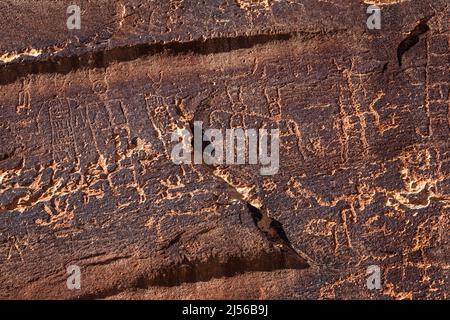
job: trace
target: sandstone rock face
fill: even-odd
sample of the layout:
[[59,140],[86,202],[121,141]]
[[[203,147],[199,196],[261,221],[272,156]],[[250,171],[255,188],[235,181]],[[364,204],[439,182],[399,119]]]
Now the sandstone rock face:
[[[7,299],[63,298],[160,299],[224,298],[239,299],[447,299],[449,292],[450,190],[449,1],[277,1],[261,0],[155,1],[127,0],[77,1],[81,9],[81,30],[68,30],[66,9],[73,1],[38,1],[9,1],[0,4],[0,10],[7,15],[0,32],[0,298]],[[195,120],[210,128],[271,128],[280,130],[280,168],[275,175],[260,175],[260,165],[175,164],[171,158],[171,133],[179,128],[193,129]],[[381,7],[382,29],[368,30],[366,9],[372,3]],[[68,265],[81,267],[81,290],[69,290],[66,285]],[[381,289],[368,290],[366,268],[374,265],[381,269]]]

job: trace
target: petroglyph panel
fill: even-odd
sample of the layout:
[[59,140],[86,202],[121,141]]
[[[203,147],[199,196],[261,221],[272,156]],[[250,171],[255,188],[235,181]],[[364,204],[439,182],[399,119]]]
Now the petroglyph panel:
[[[87,16],[84,52],[70,38],[54,37],[59,44],[70,43],[60,51],[33,37],[29,40],[43,51],[42,56],[24,59],[22,48],[10,48],[0,41],[0,48],[10,52],[1,56],[0,121],[0,298],[165,298],[199,297],[230,298],[448,298],[450,177],[449,45],[448,8],[443,1],[402,2],[382,5],[386,18],[382,31],[367,32],[363,4],[348,4],[342,17],[343,4],[317,1],[243,1],[208,4],[198,11],[193,3],[125,1],[119,5],[105,1],[106,12],[114,17],[106,31]],[[182,128],[192,130],[195,121],[202,121],[205,128],[280,129],[280,170],[275,176],[260,176],[260,165],[173,164],[171,133]],[[397,46],[422,18],[431,14],[428,33],[402,57],[402,67],[397,62]],[[83,267],[82,291],[67,291],[65,266],[73,264]],[[383,289],[371,292],[366,286],[366,266],[379,265],[383,271]],[[85,10],[100,10],[91,3]],[[10,12],[21,10],[5,4]]]

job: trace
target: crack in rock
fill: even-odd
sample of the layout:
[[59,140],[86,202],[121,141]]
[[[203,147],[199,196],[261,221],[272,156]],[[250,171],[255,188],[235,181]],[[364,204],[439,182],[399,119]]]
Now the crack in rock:
[[419,23],[408,35],[404,40],[402,40],[397,49],[397,57],[399,66],[402,66],[402,56],[420,41],[420,36],[424,34],[430,30],[429,25],[428,27],[427,23],[433,16],[432,14],[432,16],[422,19]]

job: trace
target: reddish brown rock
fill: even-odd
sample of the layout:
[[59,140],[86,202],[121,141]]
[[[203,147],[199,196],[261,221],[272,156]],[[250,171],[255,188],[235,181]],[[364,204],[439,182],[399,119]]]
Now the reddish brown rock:
[[[221,298],[300,299],[339,298],[448,299],[449,288],[450,122],[449,99],[449,9],[445,1],[400,2],[378,1],[382,11],[382,30],[366,30],[366,4],[314,1],[208,1],[201,7],[190,1],[159,3],[140,1],[82,2],[82,30],[69,32],[65,26],[67,1],[15,2],[0,5],[8,17],[0,34],[0,298],[13,298]],[[171,134],[177,127],[192,128],[194,121],[203,121],[206,128],[280,128],[280,171],[273,176],[262,176],[258,165],[233,166],[177,165],[170,160]],[[429,30],[421,34],[417,43],[402,54],[402,66],[398,66],[398,47],[425,18]],[[370,291],[365,284],[369,265],[379,265],[382,272],[382,289]],[[82,290],[68,290],[66,267],[77,264],[82,270]],[[29,13],[21,26],[14,17]]]

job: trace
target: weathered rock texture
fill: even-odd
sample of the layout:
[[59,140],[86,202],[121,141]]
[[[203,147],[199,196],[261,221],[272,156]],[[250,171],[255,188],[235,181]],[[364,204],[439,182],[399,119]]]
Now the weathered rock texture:
[[[289,298],[447,299],[449,292],[450,122],[449,99],[449,1],[274,1],[270,0],[146,1],[77,1],[82,10],[82,30],[68,31],[66,8],[74,1],[2,1],[0,8],[5,17],[0,32],[0,298]],[[199,119],[208,127],[280,128],[281,132],[280,173],[261,177],[258,166],[175,165],[170,159],[170,133],[178,127],[190,128]],[[82,289],[71,291],[66,288],[66,266],[79,265],[82,270]],[[382,30],[368,30],[366,8],[372,2],[382,7]],[[382,272],[382,289],[371,291],[366,288],[366,268],[378,264]],[[429,28],[408,51],[401,43],[425,23]],[[397,58],[398,46],[403,61],[400,67]]]

